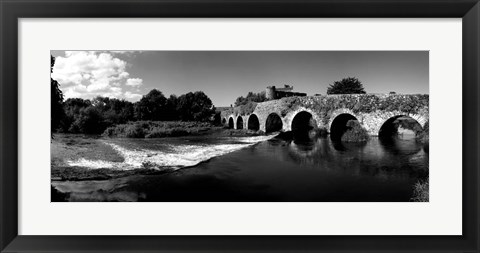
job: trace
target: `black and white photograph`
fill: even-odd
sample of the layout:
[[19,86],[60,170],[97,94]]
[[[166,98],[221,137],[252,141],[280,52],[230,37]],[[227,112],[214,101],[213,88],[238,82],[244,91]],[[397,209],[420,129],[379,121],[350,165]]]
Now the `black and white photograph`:
[[51,202],[429,202],[429,51],[193,51],[51,50],[50,54],[51,108],[51,130],[50,134]]

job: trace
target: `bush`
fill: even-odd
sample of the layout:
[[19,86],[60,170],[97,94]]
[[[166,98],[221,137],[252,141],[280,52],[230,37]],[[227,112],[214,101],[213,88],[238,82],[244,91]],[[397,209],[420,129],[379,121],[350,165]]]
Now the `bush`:
[[103,134],[104,136],[113,137],[140,138],[151,138],[174,137],[183,136],[205,132],[209,130],[214,126],[206,122],[191,122],[169,121],[164,122],[160,121],[139,121],[137,122],[131,122],[107,128]]
[[422,132],[418,135],[417,136],[417,140],[422,143],[426,144],[428,147],[429,139],[429,123],[428,120],[424,127],[423,132]]
[[128,125],[125,129],[125,137],[130,138],[144,138],[145,136],[145,132],[141,125],[139,124],[135,124],[131,125]]
[[247,102],[247,103],[234,108],[234,110],[233,110],[235,115],[242,115],[242,116],[250,114],[254,111],[257,105],[257,103],[255,102]]
[[368,141],[369,137],[368,133],[361,125],[358,121],[359,120],[349,120],[347,123],[348,130],[342,135],[341,140],[341,141],[346,142],[363,142]]
[[411,200],[415,202],[429,202],[429,179],[428,176],[426,180],[419,180],[414,186],[414,191],[413,196]]

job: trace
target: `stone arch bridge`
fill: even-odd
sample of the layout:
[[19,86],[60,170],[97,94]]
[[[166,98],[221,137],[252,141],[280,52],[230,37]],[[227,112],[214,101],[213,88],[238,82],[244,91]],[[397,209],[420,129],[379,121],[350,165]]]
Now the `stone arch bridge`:
[[267,133],[277,131],[285,132],[309,127],[325,131],[329,133],[335,132],[337,128],[344,128],[347,122],[352,119],[356,119],[365,130],[372,136],[377,136],[384,125],[400,117],[406,117],[415,120],[424,129],[429,125],[429,95],[405,95],[375,94],[350,94],[348,95],[326,95],[299,97],[291,97],[259,103],[254,103],[229,109],[221,112],[221,119],[223,124],[235,129],[245,129],[260,130]]

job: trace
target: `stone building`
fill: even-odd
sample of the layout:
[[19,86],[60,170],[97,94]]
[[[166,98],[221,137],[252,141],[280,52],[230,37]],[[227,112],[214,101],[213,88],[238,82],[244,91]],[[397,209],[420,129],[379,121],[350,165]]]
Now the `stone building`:
[[307,93],[293,92],[293,86],[288,85],[284,85],[284,87],[282,88],[277,88],[274,86],[268,86],[266,89],[266,96],[267,100],[272,100],[279,99],[284,97],[301,96],[307,96]]

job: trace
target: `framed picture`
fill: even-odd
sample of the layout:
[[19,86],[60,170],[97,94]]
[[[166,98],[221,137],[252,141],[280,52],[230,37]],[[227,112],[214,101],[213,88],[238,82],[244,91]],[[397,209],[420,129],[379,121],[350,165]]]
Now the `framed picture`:
[[61,251],[255,251],[395,251],[402,252],[425,251],[479,252],[479,225],[478,111],[480,8],[478,1],[281,1],[94,1],[2,1],[1,78],[1,207],[0,252]]

